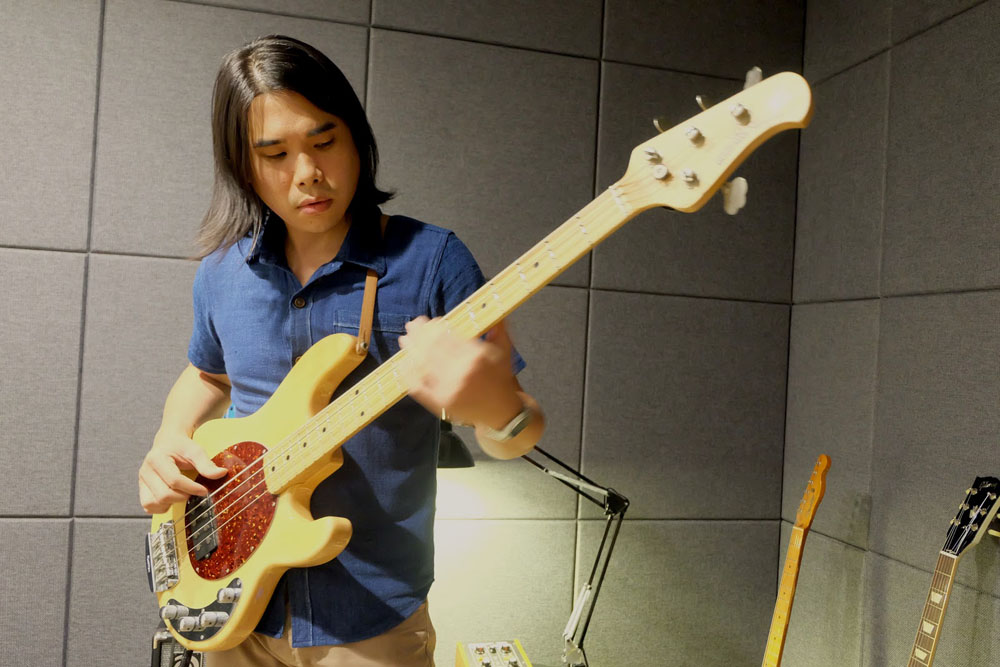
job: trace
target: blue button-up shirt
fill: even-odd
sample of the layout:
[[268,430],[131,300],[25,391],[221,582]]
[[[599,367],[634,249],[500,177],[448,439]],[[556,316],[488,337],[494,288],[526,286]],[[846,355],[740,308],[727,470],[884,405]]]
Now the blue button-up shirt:
[[[266,402],[296,361],[310,346],[330,333],[357,334],[367,268],[374,269],[379,277],[370,349],[367,358],[340,386],[344,391],[398,351],[405,323],[419,315],[442,316],[485,283],[483,275],[468,249],[452,232],[402,216],[392,216],[382,239],[376,218],[352,224],[336,257],[319,268],[304,286],[286,265],[283,224],[275,218],[267,224],[255,249],[248,237],[201,260],[193,286],[194,322],[188,357],[192,364],[205,372],[227,374],[232,386],[230,415],[251,415]],[[293,646],[331,645],[362,640],[380,634],[406,619],[424,601],[433,580],[433,529],[439,423],[437,418],[407,396],[342,446],[344,465],[315,489],[310,506],[314,517],[339,515],[353,522],[353,537],[339,557],[319,566],[289,570],[282,578],[256,630],[276,638],[282,635],[286,600],[292,616]],[[516,372],[524,366],[516,352],[513,363]]]

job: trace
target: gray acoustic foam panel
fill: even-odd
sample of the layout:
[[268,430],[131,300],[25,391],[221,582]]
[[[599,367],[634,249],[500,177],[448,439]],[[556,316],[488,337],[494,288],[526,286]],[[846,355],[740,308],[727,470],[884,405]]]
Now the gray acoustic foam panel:
[[454,664],[457,643],[520,639],[535,667],[560,664],[562,645],[561,634],[571,610],[571,601],[575,530],[574,521],[449,521],[437,521],[435,528],[435,582],[429,596],[429,609],[437,634],[436,664],[444,666]]
[[[933,559],[928,559],[928,571],[917,570],[870,551],[866,556],[867,581],[865,599],[864,667],[883,667],[889,665],[905,665],[913,645],[930,585]],[[956,583],[940,631],[940,637],[934,664],[949,667],[984,667],[997,664],[997,657],[1000,653],[1000,600]],[[971,566],[967,559],[959,564],[959,571]],[[988,546],[996,550],[995,539],[994,543]]]
[[280,32],[303,40],[322,50],[342,68],[363,101],[367,28],[189,4],[143,0],[109,0],[106,10],[99,119],[93,233],[93,248],[105,251],[187,257],[193,253],[193,238],[208,206],[213,180],[210,114],[213,83],[224,54],[261,35]]
[[76,514],[124,516],[143,514],[138,499],[138,469],[158,427],[167,393],[187,363],[186,356],[192,321],[191,287],[197,263],[178,260],[94,255],[91,259],[88,285],[76,494]]
[[885,168],[889,57],[883,54],[814,87],[815,114],[811,124],[802,134],[799,166],[798,203],[795,243],[794,298],[796,302],[878,296],[879,287]]
[[62,665],[65,632],[65,589],[67,582],[68,549],[70,525],[69,519],[52,520],[0,519],[0,572],[4,573],[0,581],[0,599],[4,600],[0,608],[0,665]]
[[375,26],[430,33],[445,36],[597,58],[600,54],[602,19],[602,0],[578,0],[568,3],[563,0],[441,0],[432,3],[425,0],[374,0],[372,21]]
[[[864,583],[865,552],[815,531],[806,536],[783,655],[783,664],[799,667],[850,667],[860,665],[863,639]],[[787,548],[792,532],[792,524],[782,522],[781,549],[778,565],[779,585],[787,554]],[[767,641],[767,636],[762,638],[760,654],[763,656]]]
[[292,15],[298,17],[367,24],[369,20],[371,0],[207,0],[203,2],[196,0],[175,0],[195,4],[213,5],[251,10],[261,10],[271,13]]
[[[869,549],[916,567],[930,569],[945,541],[949,524],[977,475],[1000,475],[1000,304],[1000,292],[895,298],[883,302],[880,327],[879,376],[872,478],[872,515]],[[968,586],[1000,595],[1000,560],[995,542],[974,550],[975,568],[968,558],[957,579]]]
[[996,101],[1000,96],[1000,2],[987,2],[893,49],[886,204],[883,294],[1000,287],[1000,199],[996,192],[1000,177],[1000,137],[996,130]]
[[[795,207],[797,132],[786,132],[765,143],[734,173],[749,180],[748,205],[734,217],[723,213],[721,196],[712,197],[699,212],[688,214],[651,209],[633,219],[594,252],[594,286],[603,288],[787,302],[790,298]],[[718,103],[740,91],[740,83],[606,62],[602,78],[598,162],[598,189],[605,189],[624,176],[633,149],[657,134],[652,121],[662,115],[672,127],[701,112],[694,99],[699,93]]]
[[892,0],[871,0],[861,3],[850,0],[809,0],[806,4],[805,19],[804,74],[811,82],[819,81],[856,64],[889,47],[892,6]]
[[604,58],[611,60],[710,75],[742,78],[751,66],[760,66],[767,75],[786,70],[801,71],[804,3],[790,0],[737,2],[713,0],[693,6],[680,0],[606,0]]
[[954,15],[983,2],[983,0],[892,0],[892,38],[894,43],[898,43]]
[[[509,331],[518,350],[528,366],[517,376],[523,388],[538,400],[546,416],[546,430],[538,446],[575,468],[579,466],[582,412],[584,340],[587,326],[587,290],[579,288],[549,286],[523,305],[508,322]],[[523,460],[497,461],[484,454],[476,441],[472,428],[457,428],[476,460],[474,469],[439,470],[437,514],[438,518],[575,518],[577,495]],[[546,460],[536,453],[531,457],[542,462]]]
[[[592,666],[671,665],[698,667],[727,667],[757,664],[763,654],[775,592],[779,529],[776,521],[625,521],[620,533],[583,647]],[[577,554],[577,591],[589,576],[604,527],[604,521],[582,521],[580,527]]]
[[[592,200],[598,69],[596,61],[375,29],[373,33],[368,108],[383,160],[380,185],[399,191],[398,199],[389,204],[389,209],[458,231],[478,259],[487,276],[494,275]],[[587,285],[586,257],[555,280],[561,285]]]
[[[75,519],[69,611],[68,656],[66,667],[91,667],[95,665],[144,665],[149,663],[152,637],[159,622],[157,601],[147,584],[143,544],[150,527],[150,520]],[[95,635],[95,618],[102,619],[106,628],[113,628],[113,635]]]
[[583,472],[599,483],[614,488],[631,499],[630,518],[777,518],[780,508],[788,324],[788,306],[596,291],[592,296],[584,428]]
[[5,166],[0,172],[0,244],[69,249],[86,248],[90,193],[100,5],[99,0],[65,1],[43,0],[36,2],[4,2],[0,14],[0,90],[4,91],[0,107],[0,141],[5,147]]
[[793,522],[819,454],[826,454],[831,458],[825,497],[817,512],[815,528],[823,533],[861,548],[867,548],[871,502],[870,481],[874,420],[879,308],[877,300],[793,306],[790,342],[786,423],[782,518]]
[[83,254],[29,250],[0,249],[0,267],[4,288],[0,293],[0,349],[4,350],[3,371],[0,375],[0,423],[4,424],[0,448],[6,481],[0,488],[0,507],[4,514],[69,515],[73,451],[76,427],[80,334],[85,259]]

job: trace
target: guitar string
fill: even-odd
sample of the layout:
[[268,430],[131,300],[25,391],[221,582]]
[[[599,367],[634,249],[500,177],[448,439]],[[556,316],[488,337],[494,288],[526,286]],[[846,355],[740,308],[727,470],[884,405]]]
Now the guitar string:
[[[572,228],[568,223],[576,221],[583,226],[585,216],[592,216],[601,214],[600,206],[606,206],[611,203],[599,196],[590,202],[575,216],[555,230],[547,237],[530,249],[520,258],[446,315],[444,319],[461,316],[460,311],[464,303],[467,313],[473,301],[478,301],[477,296],[495,296],[501,294],[504,288],[508,288],[508,282],[515,295],[522,294],[522,302],[546,285],[549,281],[544,281],[536,285],[530,284],[525,285],[523,277],[521,284],[509,279],[515,273],[524,274],[525,268],[522,264],[531,264],[536,255],[543,260],[545,255],[552,256],[551,250],[565,251],[569,247],[577,246],[573,251],[579,251],[580,257],[597,244],[585,238],[581,245],[580,241],[581,237],[575,234],[565,234],[564,227]],[[321,425],[320,414],[329,413],[324,420],[328,423],[333,418],[340,416],[346,410],[353,408],[350,400],[339,406],[335,402],[327,406],[302,426],[287,437],[272,450],[267,451],[250,464],[252,465],[270,453],[275,452],[275,458],[291,450],[297,450],[296,444],[305,436],[310,437],[316,434],[316,429]],[[358,389],[352,397],[360,400],[369,398],[370,393],[385,394],[381,384],[382,377],[389,374],[390,359],[358,384],[366,383],[374,387],[363,387],[364,395]],[[236,519],[238,515],[250,508],[245,507],[234,512],[232,516],[187,550],[188,554],[195,550],[205,541],[218,534],[224,526]],[[220,515],[258,488],[268,480],[264,479],[256,483],[219,513]],[[601,232],[598,236],[605,237],[611,234],[618,227],[624,224],[628,218],[624,220],[614,221],[610,224],[610,228]],[[253,473],[249,479],[242,481],[222,499],[236,491],[243,483],[248,483],[258,474],[265,471],[259,470]],[[298,456],[295,463],[291,463],[290,455],[286,455],[286,462],[278,464],[283,470],[298,464]],[[623,198],[625,186],[619,182],[617,186],[620,191],[618,195]],[[562,235],[563,239],[556,239],[559,243],[545,242]],[[557,268],[560,272],[577,260]],[[406,390],[397,386],[401,395],[405,395]],[[636,212],[626,210],[630,218]],[[398,365],[402,365],[404,358],[400,358]],[[506,299],[510,295],[505,294],[500,300]],[[191,537],[195,534],[204,529],[197,529]],[[399,373],[394,373],[397,382]],[[283,443],[294,443],[283,447]],[[271,473],[277,473],[277,469],[273,469]],[[461,328],[462,324],[458,324],[456,328]],[[235,477],[228,482],[236,481]],[[492,286],[492,290],[485,289]],[[588,225],[592,220],[587,220]],[[625,207],[623,202],[620,206]],[[205,526],[210,527],[211,523]],[[521,290],[526,287],[526,291]],[[502,283],[497,285],[493,283]]]
[[[627,177],[607,189],[581,209],[578,213],[552,232],[544,239],[528,251],[517,261],[495,277],[490,283],[500,280],[506,274],[512,273],[515,269],[521,272],[520,260],[529,259],[529,255],[534,251],[550,251],[556,244],[550,243],[546,245],[546,241],[554,237],[565,227],[575,219],[581,221],[584,216],[594,212],[592,209],[597,209],[601,205],[606,205],[610,202],[606,200],[602,201],[602,197],[606,196],[610,191],[613,196],[620,197],[624,202],[625,192],[629,187]],[[593,248],[608,235],[626,222],[638,212],[633,209],[626,212],[627,216],[625,220],[612,224],[612,229],[601,235],[602,237],[597,242],[585,244],[585,249],[581,252],[581,256]],[[641,189],[648,190],[651,188],[657,188],[662,189],[664,183],[658,183],[647,178],[638,180],[638,187],[633,189],[637,192]],[[217,493],[222,491],[232,483],[236,487],[245,482],[234,484],[237,480],[235,477],[228,480],[214,492],[205,497],[210,499]],[[194,508],[185,513],[184,518],[187,519],[189,514],[195,511],[203,503],[197,503]],[[559,273],[577,261],[575,260],[558,269]],[[258,460],[264,457],[269,452],[266,452],[250,463],[250,467]],[[575,237],[571,237],[568,243],[563,245],[568,245],[572,244]],[[235,487],[226,494],[235,492]],[[212,510],[209,507],[203,514]],[[475,294],[466,301],[471,301]],[[621,203],[621,207],[625,208],[625,204]],[[531,292],[533,295],[537,289]],[[313,421],[311,418],[307,424]],[[289,436],[289,439],[297,439]],[[680,161],[678,157],[674,159]],[[543,287],[547,283],[542,283]],[[617,188],[618,192],[614,192]]]
[[[479,300],[475,296],[496,297],[504,304],[512,296],[516,298],[519,293],[527,298],[550,282],[550,278],[540,284],[527,283],[523,277],[520,283],[512,279],[515,274],[524,275],[533,268],[533,260],[552,259],[552,254],[564,252],[568,249],[579,251],[580,257],[595,246],[589,239],[578,234],[567,234],[573,228],[569,223],[575,221],[585,227],[593,222],[593,218],[601,213],[600,205],[609,205],[608,201],[599,196],[593,200],[578,213],[525,253],[521,257],[446,315],[445,320],[452,316],[459,318],[463,309],[468,313],[472,303]],[[273,449],[266,452],[250,463],[244,470],[251,468],[260,460],[263,467],[256,469],[246,480],[238,480],[238,474],[206,498],[210,498],[221,491],[225,486],[234,485],[223,497],[212,501],[213,507],[237,491],[244,484],[250,483],[258,474],[264,473],[263,465],[267,461],[261,461],[268,453],[274,452],[273,459],[286,455],[285,461],[278,464],[283,470],[298,464],[298,456],[293,464],[288,451],[298,451],[297,443],[304,437],[308,438],[315,435],[322,421],[328,422],[355,407],[350,400],[330,412],[329,408],[337,405],[337,401],[329,405],[287,437]],[[403,366],[406,360],[403,354],[394,364],[392,358],[357,384],[365,383],[371,385],[355,392],[351,399],[358,400],[368,399],[372,393],[383,395],[384,391],[381,385],[382,376],[388,375],[387,366]],[[244,507],[236,512],[212,532],[202,538],[192,547],[187,550],[189,554],[195,550],[206,540],[210,539],[240,514],[250,508]],[[267,481],[264,479],[256,483],[235,500],[219,512],[220,516]],[[628,219],[613,222],[610,227],[621,226]],[[577,260],[561,266],[557,265],[557,270],[563,270]],[[192,533],[192,538],[199,532],[212,524],[208,524]],[[194,523],[212,509],[210,508],[193,520]],[[456,323],[455,329],[462,329],[464,324]],[[272,475],[278,472],[276,466],[272,466]],[[393,373],[397,382],[399,373]],[[319,417],[329,411],[325,418]],[[555,236],[555,242],[549,240]],[[199,507],[203,503],[198,503],[195,507]],[[480,295],[480,290],[486,293]],[[569,229],[563,230],[568,225]]]

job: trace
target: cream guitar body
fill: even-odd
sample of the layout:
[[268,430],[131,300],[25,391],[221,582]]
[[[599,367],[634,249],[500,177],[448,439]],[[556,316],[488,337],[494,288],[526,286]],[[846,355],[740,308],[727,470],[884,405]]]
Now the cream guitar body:
[[[249,417],[211,420],[202,425],[193,436],[217,465],[231,470],[227,476],[218,480],[197,477],[212,493],[224,488],[213,511],[199,504],[200,498],[192,498],[188,504],[176,503],[169,512],[153,516],[151,535],[156,535],[164,524],[172,525],[177,545],[188,545],[189,552],[177,557],[177,584],[156,594],[161,608],[188,640],[197,641],[198,650],[222,650],[239,644],[256,626],[281,575],[289,568],[315,565],[334,559],[347,545],[353,531],[349,520],[337,517],[312,518],[309,506],[314,487],[340,467],[344,458],[339,447],[332,448],[280,494],[272,493],[269,471],[262,458],[328,405],[335,387],[364,359],[354,353],[356,339],[346,334],[333,334],[312,346],[261,409]],[[194,555],[209,551],[213,551],[201,561]]]
[[[329,403],[337,386],[361,361],[352,336],[336,334],[320,340],[299,361],[265,405],[251,417],[207,422],[193,436],[229,475],[221,480],[197,479],[211,491],[207,498],[193,498],[154,518],[146,543],[150,585],[159,600],[161,617],[181,645],[201,652],[234,647],[254,630],[281,574],[290,567],[308,566],[331,560],[344,549],[352,533],[348,520],[335,518],[311,519],[309,499],[317,485],[342,465],[341,445],[407,394],[405,378],[411,350],[403,349]],[[738,208],[724,181],[759,145],[782,130],[806,126],[812,115],[811,91],[802,76],[786,72],[770,77],[641,144],[632,151],[627,174],[442,318],[453,335],[467,339],[482,335],[637,214],[655,206],[687,212],[699,210],[717,190],[723,189],[729,211]]]

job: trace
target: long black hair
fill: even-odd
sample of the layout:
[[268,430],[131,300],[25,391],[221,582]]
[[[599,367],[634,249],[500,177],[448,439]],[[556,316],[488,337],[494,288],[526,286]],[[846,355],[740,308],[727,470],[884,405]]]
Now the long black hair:
[[212,123],[215,176],[211,201],[196,238],[198,256],[203,257],[220,248],[228,247],[250,234],[257,243],[267,208],[253,188],[249,144],[249,109],[254,98],[261,94],[279,91],[292,91],[301,95],[318,108],[343,120],[350,131],[360,159],[360,171],[356,191],[347,211],[354,221],[373,217],[374,209],[392,197],[392,193],[377,189],[375,182],[378,160],[377,146],[365,112],[355,92],[340,69],[319,50],[297,39],[280,35],[269,35],[255,39],[225,56],[218,72],[213,91]]

